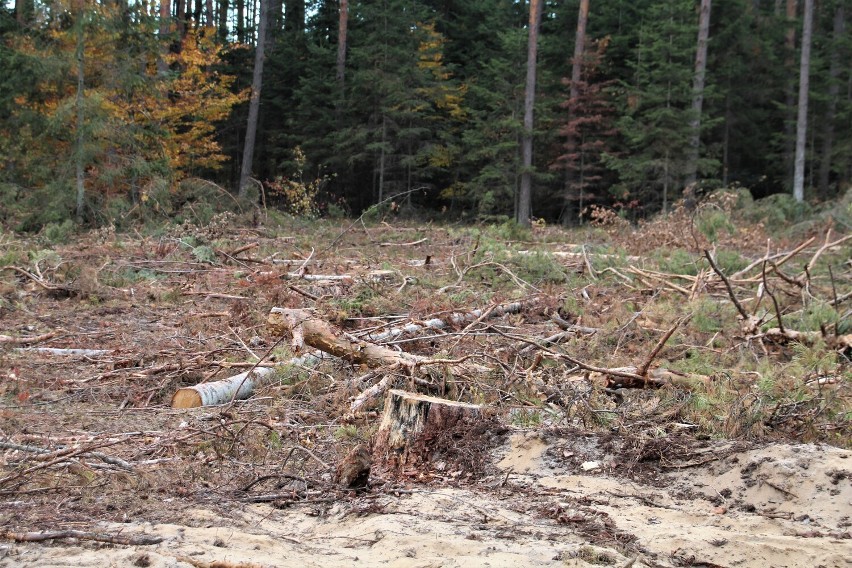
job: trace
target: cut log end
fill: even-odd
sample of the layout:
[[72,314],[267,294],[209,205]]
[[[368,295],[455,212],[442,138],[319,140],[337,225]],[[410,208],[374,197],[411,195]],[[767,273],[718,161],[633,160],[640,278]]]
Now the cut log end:
[[181,388],[173,395],[171,403],[172,408],[176,408],[180,409],[185,408],[194,408],[202,406],[203,401],[201,395],[195,390],[191,388]]

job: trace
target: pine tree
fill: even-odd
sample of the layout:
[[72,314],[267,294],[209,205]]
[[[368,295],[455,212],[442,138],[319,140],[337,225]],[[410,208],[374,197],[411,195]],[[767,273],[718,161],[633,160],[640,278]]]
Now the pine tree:
[[455,130],[444,134],[449,138],[446,143],[458,157],[445,181],[441,195],[448,203],[451,211],[471,209],[480,216],[505,215],[513,212],[518,189],[520,162],[519,142],[522,131],[522,113],[527,14],[525,6],[506,0],[442,0],[429,2],[437,11],[436,30],[445,35],[444,60],[464,89],[464,121],[454,125]]
[[394,194],[408,191],[415,187],[434,187],[431,178],[436,161],[430,164],[429,154],[436,141],[436,131],[442,118],[451,116],[457,103],[453,102],[453,97],[462,95],[442,61],[443,38],[432,23],[432,15],[419,4],[411,0],[386,0],[378,3],[351,3],[350,51],[345,110],[347,126],[339,131],[336,150],[350,157],[351,167],[370,169],[372,183],[369,191],[359,190],[362,200],[366,193],[374,203]]
[[[829,66],[827,78],[828,83],[826,91],[827,95],[821,137],[821,150],[819,164],[819,177],[818,181],[820,193],[824,195],[828,195],[830,177],[835,159],[835,139],[837,131],[836,127],[841,88],[842,66],[842,60],[845,46],[843,42],[849,42],[846,32],[846,11],[842,2],[837,2],[832,12],[832,31],[831,40],[828,44],[828,53]],[[842,135],[849,136],[849,130],[847,129]]]
[[605,190],[612,182],[612,172],[603,163],[604,154],[614,155],[613,144],[617,131],[614,124],[616,116],[611,93],[612,82],[600,77],[600,66],[604,60],[608,41],[604,39],[596,42],[587,42],[588,46],[582,51],[583,65],[583,75],[579,78],[564,81],[569,85],[569,98],[560,105],[566,110],[565,120],[559,129],[559,134],[564,138],[563,151],[552,164],[552,168],[566,171],[565,207],[562,216],[564,222],[572,222],[584,212],[585,207],[589,202],[598,201],[605,197]]
[[469,79],[466,105],[470,118],[461,135],[462,142],[461,178],[443,195],[453,203],[458,202],[467,209],[471,204],[479,216],[501,215],[514,211],[519,182],[520,159],[519,144],[523,129],[524,50],[527,40],[527,31],[517,26],[498,33],[499,49],[495,50],[476,76]]
[[522,169],[517,203],[515,211],[515,220],[523,226],[530,226],[531,221],[532,182],[534,109],[536,86],[537,54],[542,8],[542,0],[531,0],[528,33],[528,43],[524,108],[524,128],[521,141]]
[[662,0],[651,7],[643,19],[635,61],[631,65],[634,75],[630,83],[624,86],[623,115],[617,125],[625,140],[625,152],[623,156],[607,155],[605,162],[619,172],[621,182],[616,188],[621,199],[637,199],[645,203],[659,201],[664,211],[687,173],[689,129],[691,114],[694,42],[696,23],[694,18],[693,3],[689,0]]
[[697,177],[701,138],[701,121],[705,87],[707,55],[707,46],[709,35],[711,12],[711,0],[701,0],[698,30],[693,88],[692,113],[690,125],[692,131],[689,140],[689,151],[685,183],[690,184],[694,183]]
[[260,103],[263,79],[264,56],[267,42],[267,28],[269,17],[269,0],[259,0],[261,8],[259,19],[259,28],[255,53],[249,112],[247,124],[247,132],[244,145],[238,193],[241,198],[245,198],[248,192],[253,163]]

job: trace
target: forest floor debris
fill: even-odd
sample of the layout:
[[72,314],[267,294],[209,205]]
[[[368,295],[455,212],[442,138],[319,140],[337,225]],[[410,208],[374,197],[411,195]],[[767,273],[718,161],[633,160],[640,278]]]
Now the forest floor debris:
[[[60,246],[12,238],[3,240],[0,295],[0,566],[301,566],[349,566],[354,561],[404,566],[612,565],[617,566],[845,566],[852,553],[852,416],[849,347],[839,339],[849,334],[850,240],[823,227],[794,239],[771,237],[755,226],[711,240],[675,215],[665,225],[592,227],[575,233],[545,227],[521,234],[510,228],[366,227],[344,231],[320,221],[313,227],[279,228],[237,239],[203,233],[149,237],[113,235],[110,241],[80,239]],[[363,393],[398,388],[481,406],[495,426],[478,444],[477,467],[458,468],[452,459],[388,475],[378,467],[365,490],[336,485],[335,467],[374,437],[383,400]],[[310,309],[352,345],[374,341],[390,351],[441,362],[418,374],[393,364],[375,368],[330,357],[296,360],[298,341],[282,341],[265,326],[268,313],[275,306],[292,310]],[[170,408],[175,392],[256,368],[268,369],[249,399],[190,409]],[[767,332],[775,328],[809,334],[807,342]],[[667,248],[648,249],[651,235]]]

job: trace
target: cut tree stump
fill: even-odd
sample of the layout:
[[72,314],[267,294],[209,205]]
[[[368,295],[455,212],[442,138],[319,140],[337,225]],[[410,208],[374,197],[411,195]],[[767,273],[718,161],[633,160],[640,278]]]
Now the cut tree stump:
[[394,389],[388,392],[383,416],[373,446],[373,464],[381,464],[394,471],[440,460],[453,461],[453,456],[446,455],[455,448],[448,436],[469,432],[472,424],[482,419],[482,407]]

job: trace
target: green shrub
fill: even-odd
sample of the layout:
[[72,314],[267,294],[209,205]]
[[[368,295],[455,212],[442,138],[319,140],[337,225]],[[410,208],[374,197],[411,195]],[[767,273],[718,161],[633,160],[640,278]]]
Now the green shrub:
[[216,254],[213,248],[209,246],[205,245],[201,245],[193,248],[192,250],[192,254],[196,261],[204,263],[215,264],[216,260]]
[[532,240],[532,235],[531,230],[510,219],[506,219],[498,224],[489,225],[485,231],[488,236],[503,241],[528,241]]
[[59,182],[40,188],[35,188],[20,193],[14,208],[21,212],[20,220],[15,230],[22,232],[35,233],[40,231],[47,225],[51,223],[61,225],[65,222],[72,219],[75,209],[75,199],[74,188],[68,184]]
[[720,232],[724,230],[730,235],[735,234],[735,226],[731,221],[728,213],[713,206],[700,209],[696,215],[695,221],[696,229],[708,239],[712,243],[717,242]]
[[763,222],[767,229],[774,230],[780,230],[792,223],[801,222],[811,214],[812,210],[811,206],[806,202],[798,203],[791,194],[775,194],[755,201],[753,207],[743,211],[744,216],[752,222]]
[[743,269],[751,263],[734,250],[721,250],[717,252],[715,261],[718,267],[727,275],[729,275]]
[[698,265],[694,256],[682,249],[659,249],[651,256],[656,260],[661,271],[672,274],[697,275],[698,271]]
[[56,223],[52,222],[45,225],[42,230],[41,234],[49,243],[59,243],[66,242],[75,231],[75,223],[70,219],[66,219],[60,223]]

